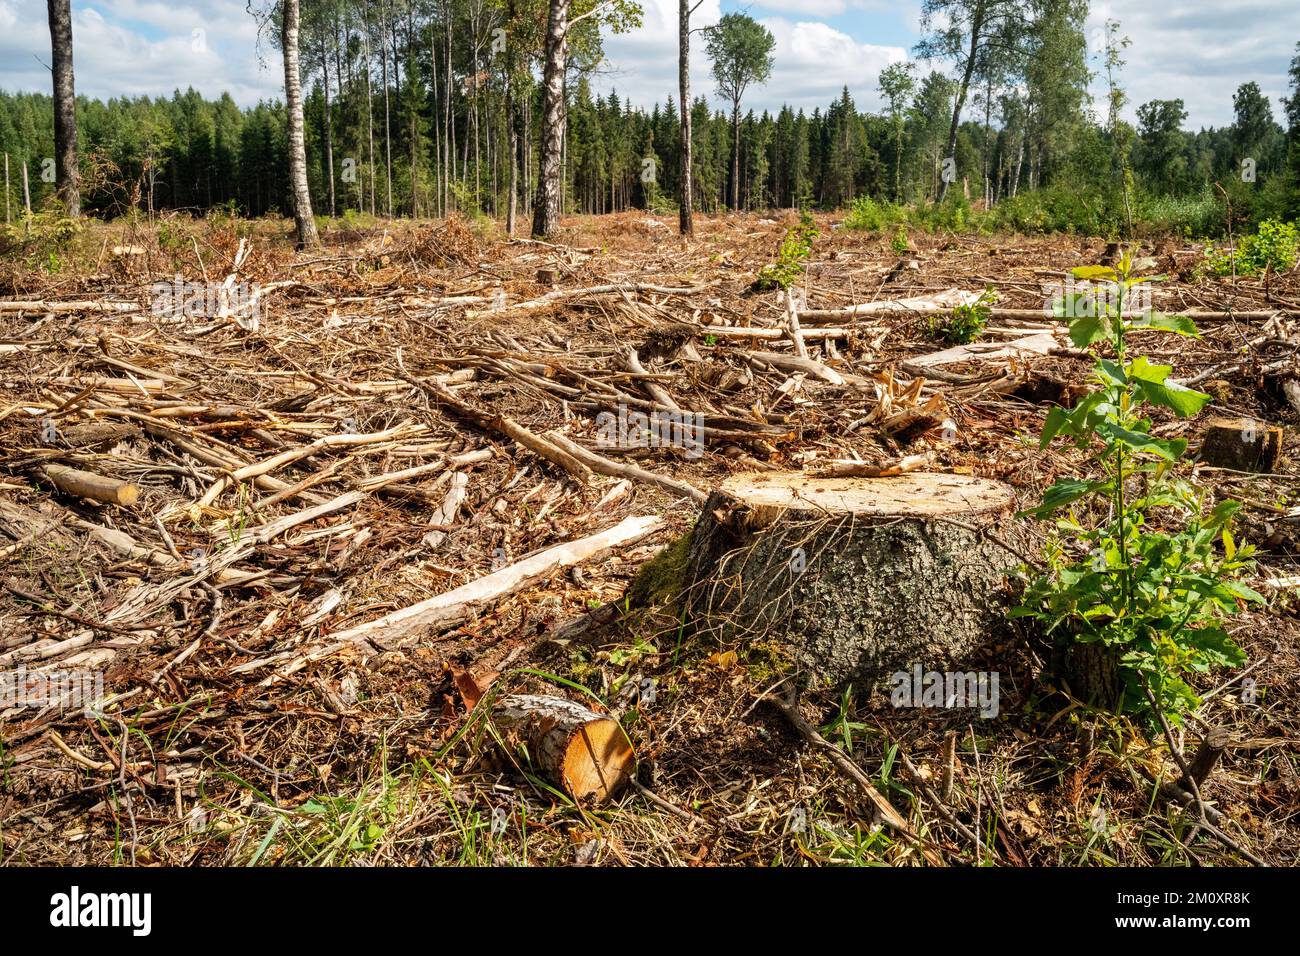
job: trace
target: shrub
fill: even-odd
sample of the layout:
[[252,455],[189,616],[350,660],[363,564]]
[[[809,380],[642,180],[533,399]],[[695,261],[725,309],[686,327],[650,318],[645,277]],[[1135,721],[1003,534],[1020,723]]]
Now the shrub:
[[[1040,444],[1044,449],[1056,437],[1069,437],[1081,448],[1094,449],[1100,478],[1062,478],[1046,491],[1041,505],[1027,513],[1040,519],[1055,518],[1058,537],[1048,549],[1048,568],[1032,582],[1014,616],[1036,618],[1077,643],[1102,645],[1115,661],[1124,684],[1118,708],[1179,722],[1182,714],[1199,706],[1200,699],[1183,678],[1190,673],[1243,664],[1245,656],[1223,625],[1245,603],[1263,599],[1237,579],[1252,567],[1252,547],[1237,545],[1229,528],[1240,503],[1226,500],[1207,511],[1207,494],[1173,473],[1186,448],[1186,439],[1157,439],[1143,408],[1160,405],[1183,417],[1195,416],[1211,398],[1168,379],[1173,369],[1127,354],[1127,331],[1147,328],[1196,336],[1195,326],[1186,318],[1149,313],[1124,318],[1125,303],[1133,287],[1152,279],[1133,275],[1150,261],[1134,263],[1126,254],[1115,268],[1097,266],[1074,269],[1075,278],[1101,281],[1108,294],[1097,308],[1075,309],[1075,302],[1059,302],[1059,315],[1074,316],[1069,335],[1079,349],[1109,342],[1115,358],[1098,357],[1095,368],[1097,387],[1070,410],[1055,408],[1047,416]],[[1157,515],[1165,527],[1183,522],[1181,530],[1155,530]],[[1100,506],[1084,514],[1077,509],[1091,498]]]
[[864,195],[854,200],[844,221],[844,228],[848,229],[881,232],[890,225],[906,223],[909,217],[907,208],[886,202],[878,202]]
[[811,253],[814,240],[820,235],[810,213],[802,212],[799,224],[789,229],[779,249],[776,262],[763,267],[756,278],[754,288],[761,291],[776,288],[787,289],[804,274],[805,261]]
[[51,205],[48,211],[37,212],[23,217],[18,224],[0,226],[0,255],[22,261],[31,269],[43,268],[56,273],[61,267],[62,258],[60,254],[67,250],[81,230],[79,223],[65,215],[61,205]]
[[975,302],[955,307],[950,316],[944,320],[932,319],[931,332],[933,336],[947,343],[958,345],[965,345],[975,341],[981,336],[991,316],[991,310],[998,297],[992,288],[987,288]]
[[1288,271],[1295,266],[1300,239],[1296,224],[1267,220],[1259,224],[1256,235],[1244,237],[1237,242],[1235,249],[1231,246],[1209,247],[1205,253],[1206,264],[1215,275],[1230,275],[1255,276],[1267,272],[1275,274]]
[[1140,198],[1137,204],[1137,220],[1145,230],[1160,233],[1170,233],[1186,237],[1214,235],[1222,231],[1225,212],[1224,206],[1211,189],[1207,188],[1194,196],[1145,196]]

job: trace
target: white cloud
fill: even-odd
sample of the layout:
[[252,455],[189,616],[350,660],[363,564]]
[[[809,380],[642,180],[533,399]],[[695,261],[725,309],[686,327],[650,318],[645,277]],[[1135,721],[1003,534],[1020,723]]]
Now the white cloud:
[[[878,108],[877,73],[890,63],[907,58],[903,48],[860,43],[844,32],[816,20],[791,21],[782,17],[765,17],[760,20],[775,36],[773,74],[766,85],[750,88],[743,105],[745,109],[776,110],[786,103],[809,112],[818,107],[825,109],[846,84],[860,108]],[[648,107],[677,93],[677,0],[641,0],[645,13],[643,27],[624,36],[606,38],[606,72],[593,79],[593,88],[604,91],[613,88],[637,105]],[[691,63],[692,97],[706,96],[715,108],[720,107],[704,48],[706,39],[698,33],[692,37]],[[696,27],[716,23],[721,13],[718,0],[706,0],[691,22]],[[809,0],[812,6],[859,5],[862,0]],[[764,7],[781,6],[766,1]]]
[[[1300,36],[1300,5],[1291,0],[1235,0],[1228,4],[1203,0],[1186,0],[1178,4],[1151,5],[1147,0],[1111,0],[1094,4],[1087,22],[1090,50],[1096,51],[1107,18],[1119,20],[1121,33],[1133,41],[1124,53],[1127,63],[1119,78],[1130,98],[1124,114],[1133,122],[1137,106],[1152,99],[1183,99],[1189,114],[1186,128],[1229,125],[1233,119],[1232,95],[1240,84],[1255,80],[1272,103],[1275,118],[1280,118],[1279,98],[1287,94],[1287,68]],[[1099,76],[1092,89],[1098,104],[1104,103],[1104,75]],[[1092,68],[1100,70],[1099,62],[1094,59]]]
[[[278,70],[278,58],[263,41],[260,53],[268,62],[265,68],[259,62],[256,25],[240,0],[215,0],[201,7],[136,0],[98,0],[89,4],[73,4],[74,57],[77,94],[102,98],[139,95],[164,96],[191,86],[210,99],[228,91],[240,105],[254,105],[259,99],[282,97],[282,77]],[[50,39],[44,9],[35,2],[0,1],[0,89],[49,92]],[[139,24],[147,24],[156,40],[140,31]]]
[[[228,92],[243,106],[283,95],[278,56],[265,38],[258,44],[257,27],[240,0],[73,0],[77,92],[88,96],[165,95],[192,86],[209,98]],[[1287,94],[1287,68],[1300,34],[1300,4],[1292,0],[1183,0],[1178,4],[1151,5],[1148,0],[1095,0],[1086,26],[1094,40],[1107,17],[1120,19],[1122,32],[1133,39],[1120,80],[1130,95],[1127,117],[1134,118],[1137,105],[1155,98],[1183,98],[1190,115],[1187,126],[1222,125],[1232,121],[1232,94],[1241,83],[1256,80],[1280,117],[1279,98]],[[826,106],[846,84],[861,109],[878,109],[877,74],[886,64],[906,57],[905,48],[860,42],[856,37],[871,37],[883,21],[917,30],[918,0],[757,0],[753,13],[774,12],[762,20],[777,38],[773,78],[747,95],[746,106],[758,110],[778,108],[784,101],[807,110]],[[677,0],[643,0],[644,26],[625,36],[606,36],[607,61],[591,82],[599,93],[614,88],[640,106],[649,106],[677,93]],[[34,0],[0,0],[0,90],[50,90],[48,26],[44,6]],[[718,105],[701,34],[692,37],[692,91]],[[721,14],[720,0],[706,0],[693,17],[695,27],[716,23]],[[1093,82],[1094,97],[1103,98],[1103,78]],[[838,28],[821,21],[836,16]],[[205,42],[194,47],[196,29]]]
[[762,21],[774,35],[776,41],[774,74],[767,86],[764,107],[788,101],[794,107],[809,110],[819,107],[823,109],[847,86],[859,109],[878,109],[882,105],[877,89],[878,73],[891,63],[907,60],[907,52],[903,48],[862,43],[824,23],[809,21],[791,22],[782,18],[766,18]]

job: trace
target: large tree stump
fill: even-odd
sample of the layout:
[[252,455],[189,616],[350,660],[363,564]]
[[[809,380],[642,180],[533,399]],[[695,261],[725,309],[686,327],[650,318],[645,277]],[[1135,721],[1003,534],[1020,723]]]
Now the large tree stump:
[[[773,641],[816,680],[824,683],[870,682],[918,663],[928,667],[959,662],[986,641],[1005,613],[1008,571],[1023,562],[1005,543],[1019,538],[1011,490],[999,483],[967,476],[922,473],[880,478],[811,478],[807,475],[749,473],[730,477],[708,500],[693,535],[686,576],[688,618],[696,632],[706,632],[726,642],[762,639]],[[997,542],[987,535],[996,528]]]

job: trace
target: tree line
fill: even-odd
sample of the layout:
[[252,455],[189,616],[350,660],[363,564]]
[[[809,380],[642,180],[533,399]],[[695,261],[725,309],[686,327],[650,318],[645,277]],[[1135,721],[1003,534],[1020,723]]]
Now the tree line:
[[[1300,180],[1300,44],[1279,121],[1256,83],[1244,83],[1233,94],[1233,125],[1189,132],[1181,99],[1140,103],[1135,126],[1122,120],[1126,39],[1113,21],[1100,37],[1085,37],[1086,0],[924,0],[918,56],[947,63],[950,69],[921,75],[913,62],[891,64],[875,81],[884,109],[864,112],[848,88],[822,109],[753,111],[744,102],[771,75],[773,38],[761,24],[740,13],[709,27],[692,26],[690,0],[680,0],[679,89],[648,110],[596,89],[603,37],[640,24],[640,9],[630,0],[283,0],[257,12],[266,37],[284,58],[286,99],[240,109],[227,94],[211,101],[191,90],[168,97],[93,99],[73,96],[71,29],[67,0],[49,0],[54,94],[0,93],[0,147],[6,155],[6,214],[61,191],[66,207],[102,214],[225,207],[249,216],[297,211],[442,217],[454,211],[504,218],[513,233],[522,218],[547,235],[563,211],[682,210],[682,229],[690,230],[689,211],[845,206],[860,195],[905,204],[956,200],[993,205],[1028,191],[1057,189],[1122,197],[1191,195],[1214,186],[1294,219]],[[711,85],[723,110],[692,90],[688,52],[693,35],[702,37],[712,71],[694,87]],[[1093,104],[1087,88],[1097,71],[1106,79],[1106,99]]]

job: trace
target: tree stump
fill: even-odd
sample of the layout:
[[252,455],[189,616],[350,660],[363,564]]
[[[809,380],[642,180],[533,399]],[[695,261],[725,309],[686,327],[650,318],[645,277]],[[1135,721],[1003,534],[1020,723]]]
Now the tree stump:
[[1249,419],[1229,419],[1219,418],[1207,423],[1198,456],[1204,464],[1240,471],[1271,472],[1276,470],[1280,462],[1283,443],[1283,428]]
[[1007,545],[1021,538],[1010,488],[992,481],[961,475],[918,473],[878,478],[812,478],[803,474],[747,473],[729,478],[709,497],[692,537],[686,575],[688,619],[694,630],[731,642],[762,638],[776,642],[813,680],[831,684],[872,681],[920,663],[926,667],[958,662],[984,643],[1005,615],[1009,571],[1023,562]]

